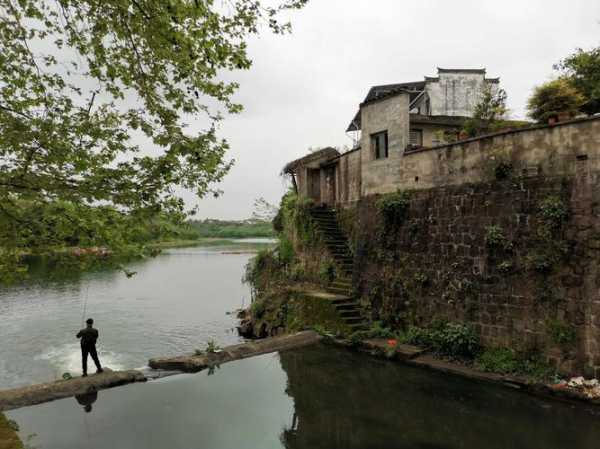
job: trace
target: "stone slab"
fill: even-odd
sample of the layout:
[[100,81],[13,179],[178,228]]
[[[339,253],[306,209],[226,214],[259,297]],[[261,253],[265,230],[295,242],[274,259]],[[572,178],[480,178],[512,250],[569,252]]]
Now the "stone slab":
[[149,361],[149,366],[154,369],[171,370],[177,370],[185,372],[197,372],[210,367],[237,360],[269,353],[315,344],[322,340],[322,337],[317,333],[313,331],[303,331],[298,333],[274,337],[240,344],[227,347],[218,352],[198,355],[186,355],[174,357],[154,358]]
[[143,373],[134,370],[126,371],[113,371],[105,368],[104,373],[70,379],[6,390],[0,390],[0,411],[3,411],[42,403],[74,396],[81,395],[117,386],[138,382],[145,382],[146,378]]

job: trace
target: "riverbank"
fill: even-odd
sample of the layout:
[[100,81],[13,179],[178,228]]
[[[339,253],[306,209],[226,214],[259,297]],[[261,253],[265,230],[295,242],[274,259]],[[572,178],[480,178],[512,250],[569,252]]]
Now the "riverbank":
[[23,449],[24,447],[22,443],[17,434],[17,429],[13,423],[6,418],[4,414],[0,413],[0,449]]

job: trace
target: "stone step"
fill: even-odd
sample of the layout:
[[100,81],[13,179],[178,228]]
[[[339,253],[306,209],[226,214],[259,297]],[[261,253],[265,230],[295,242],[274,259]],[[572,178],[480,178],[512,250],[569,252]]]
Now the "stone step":
[[349,294],[351,293],[351,289],[345,288],[331,287],[327,287],[327,291],[338,294]]
[[323,232],[327,232],[334,233],[338,235],[343,235],[342,230],[338,227],[337,223],[323,223],[317,222],[317,228],[321,230]]
[[339,310],[338,313],[341,317],[346,318],[351,318],[358,317],[362,318],[360,311],[357,307],[356,309],[351,309]]
[[331,249],[330,253],[332,256],[341,259],[348,259],[352,261],[353,261],[353,256],[350,252],[339,247],[338,247]]
[[350,323],[346,325],[355,331],[360,330],[366,329],[367,325],[365,320],[365,322],[357,323]]
[[330,248],[333,250],[338,250],[349,251],[350,249],[346,241],[339,240],[335,241],[331,240],[325,240],[325,244]]
[[338,289],[343,289],[347,291],[351,291],[352,289],[352,285],[349,283],[339,283],[334,281],[334,282],[330,284],[330,287]]
[[325,240],[338,241],[342,241],[345,243],[349,240],[340,232],[327,232],[321,231],[322,235]]
[[340,250],[349,251],[349,249],[346,243],[328,243],[326,242],[327,247],[332,249],[333,250],[337,249]]
[[342,318],[345,323],[348,324],[363,324],[365,320],[364,320],[362,316],[357,316],[359,317],[344,317]]
[[324,240],[326,244],[333,246],[338,246],[342,247],[349,248],[347,239],[335,238],[325,238]]
[[347,261],[351,263],[353,263],[353,256],[349,253],[344,253],[339,251],[335,253],[332,252],[331,255],[336,259],[341,261],[342,260]]
[[335,308],[339,311],[340,310],[360,310],[359,305],[357,302],[342,302],[338,303],[334,303]]
[[348,246],[348,240],[340,238],[333,237],[329,237],[325,236],[324,240],[326,244],[335,245],[341,245]]

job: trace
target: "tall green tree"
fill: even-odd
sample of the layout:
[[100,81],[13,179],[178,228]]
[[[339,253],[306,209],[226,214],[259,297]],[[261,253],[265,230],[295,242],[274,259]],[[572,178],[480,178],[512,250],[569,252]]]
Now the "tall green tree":
[[561,71],[563,76],[586,98],[581,108],[582,111],[588,114],[592,114],[600,112],[600,46],[587,51],[580,48],[554,66],[555,69]]
[[[199,197],[217,192],[214,186],[227,172],[232,163],[224,158],[228,143],[217,135],[217,127],[224,114],[241,112],[241,106],[231,99],[239,85],[222,79],[225,72],[247,69],[251,66],[246,41],[263,27],[278,33],[288,32],[289,24],[281,20],[288,10],[301,8],[308,0],[275,0],[266,5],[260,0],[232,0],[221,2],[210,0],[0,0],[0,248],[5,257],[34,224],[18,213],[20,203],[46,204],[58,201],[84,206],[108,205],[123,213],[146,211],[180,213],[185,207],[177,191],[192,189]],[[194,132],[189,125],[192,120],[202,128]]]

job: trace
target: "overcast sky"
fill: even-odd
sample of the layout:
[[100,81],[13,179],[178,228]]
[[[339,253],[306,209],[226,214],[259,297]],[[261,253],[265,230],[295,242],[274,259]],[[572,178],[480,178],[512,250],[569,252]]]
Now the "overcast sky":
[[488,77],[500,77],[514,118],[524,117],[526,100],[534,86],[553,76],[552,65],[578,47],[587,48],[600,45],[600,0],[470,0],[425,0],[413,1],[391,0],[311,0],[306,8],[292,16],[293,34],[282,37],[265,33],[250,42],[249,48],[254,64],[250,70],[234,76],[242,84],[236,99],[246,106],[240,115],[227,118],[221,128],[221,135],[229,140],[231,147],[229,156],[237,162],[220,186],[224,193],[219,199],[207,198],[199,201],[186,194],[189,205],[199,204],[198,218],[242,219],[251,216],[253,201],[260,196],[276,204],[285,190],[279,173],[285,163],[307,153],[308,147],[341,146],[352,144],[344,131],[371,85],[422,80],[424,75],[435,76],[437,68],[486,68]]

